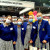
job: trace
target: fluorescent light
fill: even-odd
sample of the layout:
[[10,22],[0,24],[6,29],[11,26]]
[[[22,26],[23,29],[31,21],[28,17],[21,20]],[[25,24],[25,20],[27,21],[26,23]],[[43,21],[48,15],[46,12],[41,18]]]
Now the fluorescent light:
[[50,2],[50,1],[49,0],[49,2]]
[[26,8],[19,12],[19,14],[20,14],[24,13],[34,8]]

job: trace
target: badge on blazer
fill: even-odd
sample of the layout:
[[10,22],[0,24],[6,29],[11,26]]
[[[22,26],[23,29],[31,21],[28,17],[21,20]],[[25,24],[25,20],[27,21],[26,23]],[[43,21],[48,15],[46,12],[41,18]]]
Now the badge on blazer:
[[43,31],[45,31],[44,27],[42,30]]
[[21,29],[24,30],[24,28]]
[[13,30],[13,28],[10,28],[10,30]]
[[35,28],[37,27],[33,26],[34,29],[37,29]]

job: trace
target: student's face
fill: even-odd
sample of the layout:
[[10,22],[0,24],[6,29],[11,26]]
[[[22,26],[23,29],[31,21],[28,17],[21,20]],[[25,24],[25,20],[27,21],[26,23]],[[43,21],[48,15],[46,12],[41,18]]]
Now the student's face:
[[22,24],[22,19],[18,19],[18,20],[17,24],[20,25]]
[[42,19],[42,15],[43,14],[39,13],[37,15],[37,20],[41,20]]
[[12,16],[9,16],[7,17],[5,22],[9,24],[10,23],[12,22],[11,17]]
[[33,16],[29,16],[29,20],[27,21],[32,22],[33,20]]

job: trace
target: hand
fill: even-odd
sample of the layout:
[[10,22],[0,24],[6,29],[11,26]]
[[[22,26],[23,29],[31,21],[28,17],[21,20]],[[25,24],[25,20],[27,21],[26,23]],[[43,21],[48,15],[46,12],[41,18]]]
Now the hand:
[[30,43],[33,43],[32,39],[31,41],[30,39]]
[[13,44],[15,45],[16,43],[14,40]]
[[24,49],[27,50],[29,49]]
[[42,41],[44,44],[48,42],[45,40]]

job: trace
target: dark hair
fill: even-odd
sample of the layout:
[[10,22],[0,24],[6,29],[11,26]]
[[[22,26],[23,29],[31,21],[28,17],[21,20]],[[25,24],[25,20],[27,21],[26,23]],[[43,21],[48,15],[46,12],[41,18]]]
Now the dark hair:
[[23,19],[19,18],[16,20],[21,19],[21,20]]
[[9,17],[13,17],[11,15],[7,15],[6,18]]

